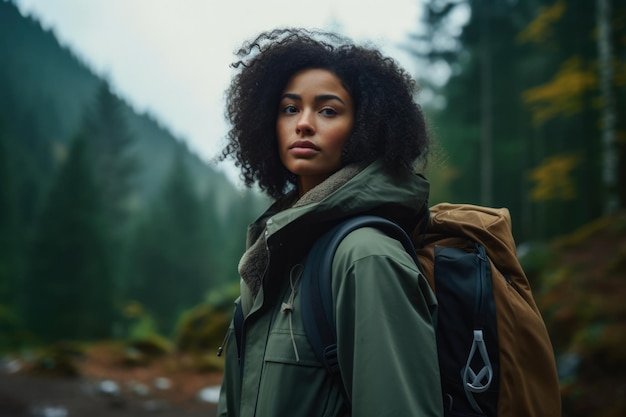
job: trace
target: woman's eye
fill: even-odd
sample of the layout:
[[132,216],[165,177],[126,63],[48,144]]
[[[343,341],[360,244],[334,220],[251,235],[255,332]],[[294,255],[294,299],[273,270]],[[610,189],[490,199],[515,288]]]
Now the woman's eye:
[[294,114],[298,111],[296,107],[292,105],[288,105],[283,108],[283,112],[286,114]]
[[334,109],[330,108],[325,108],[321,110],[320,113],[326,116],[333,116],[337,114],[337,113]]

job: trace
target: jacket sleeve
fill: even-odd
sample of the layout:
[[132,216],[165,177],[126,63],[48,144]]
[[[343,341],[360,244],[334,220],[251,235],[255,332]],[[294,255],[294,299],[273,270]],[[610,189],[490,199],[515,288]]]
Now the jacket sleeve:
[[443,416],[442,402],[435,336],[433,323],[436,300],[428,284],[411,258],[404,250],[399,242],[372,228],[361,228],[346,237],[337,250],[333,263],[333,289],[335,298],[339,365],[345,388],[352,400],[352,415],[361,417],[402,416]]

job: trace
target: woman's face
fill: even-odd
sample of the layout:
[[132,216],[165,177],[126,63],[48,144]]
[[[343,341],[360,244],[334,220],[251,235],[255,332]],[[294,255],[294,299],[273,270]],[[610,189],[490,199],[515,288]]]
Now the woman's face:
[[289,171],[298,176],[298,187],[301,195],[320,183],[341,168],[341,155],[343,147],[351,132],[354,120],[354,108],[352,98],[343,86],[339,78],[329,71],[322,69],[308,69],[297,73],[291,78],[282,94],[277,116],[276,129],[278,140],[279,154],[282,162]]

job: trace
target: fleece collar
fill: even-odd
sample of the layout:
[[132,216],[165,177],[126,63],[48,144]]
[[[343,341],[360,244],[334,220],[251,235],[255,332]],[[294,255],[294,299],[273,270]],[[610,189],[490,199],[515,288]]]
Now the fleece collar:
[[[258,293],[262,285],[263,277],[268,261],[268,255],[266,243],[266,232],[264,229],[243,255],[239,263],[238,269],[241,277],[241,300],[244,314],[246,314],[251,310],[254,299]],[[291,208],[301,207],[321,201],[336,191],[363,170],[364,166],[353,165],[349,165],[339,170],[317,186],[313,188],[292,204]],[[280,202],[276,205],[285,205],[285,202]]]

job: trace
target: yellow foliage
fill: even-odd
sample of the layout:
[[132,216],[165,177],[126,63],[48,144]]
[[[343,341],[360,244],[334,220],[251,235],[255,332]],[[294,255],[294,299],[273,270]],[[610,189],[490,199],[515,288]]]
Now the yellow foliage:
[[542,43],[546,42],[550,37],[553,31],[552,25],[560,19],[565,11],[566,7],[564,0],[559,0],[554,5],[547,7],[542,7],[539,13],[535,19],[529,23],[527,27],[517,35],[517,42],[524,43],[529,42]]
[[543,164],[533,169],[530,173],[530,178],[535,182],[535,186],[531,191],[531,199],[536,201],[557,200],[570,200],[575,198],[577,194],[575,185],[570,176],[571,171],[579,164],[580,157],[574,155],[551,156],[545,160]]
[[560,70],[553,79],[547,83],[532,88],[523,92],[523,100],[530,108],[535,126],[539,126],[554,117],[561,114],[566,116],[570,116],[582,110],[582,94],[596,86],[597,82],[597,76],[595,72],[584,68],[582,60],[579,56],[574,56],[562,64]]

